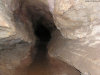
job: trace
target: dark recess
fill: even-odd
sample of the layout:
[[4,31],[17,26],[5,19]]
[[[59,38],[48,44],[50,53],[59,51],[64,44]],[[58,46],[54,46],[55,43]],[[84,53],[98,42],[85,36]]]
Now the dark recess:
[[40,19],[37,23],[37,24],[35,28],[35,34],[37,37],[37,39],[38,37],[40,41],[43,42],[48,42],[51,38],[51,34],[49,30],[43,25],[41,21],[43,19]]
[[37,22],[36,26],[34,28],[33,26],[34,32],[35,34],[38,39],[37,38],[35,46],[36,50],[36,53],[34,61],[34,63],[39,63],[40,61],[45,62],[46,62],[48,54],[47,45],[51,38],[51,31],[46,27],[45,26],[44,24],[43,26],[43,19],[40,18]]

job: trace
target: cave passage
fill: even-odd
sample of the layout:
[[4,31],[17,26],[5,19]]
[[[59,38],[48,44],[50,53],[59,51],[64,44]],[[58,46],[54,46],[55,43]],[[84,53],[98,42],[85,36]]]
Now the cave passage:
[[39,21],[38,19],[37,25],[35,27],[34,32],[37,38],[35,48],[36,46],[36,53],[34,61],[37,63],[40,63],[38,62],[42,61],[46,62],[48,53],[47,47],[49,40],[50,42],[51,37],[51,33],[48,28],[44,27],[46,26],[42,24],[42,19],[40,19]]
[[37,23],[37,24],[34,30],[35,30],[35,34],[39,39],[41,42],[49,42],[49,41],[51,38],[51,34],[49,30],[48,31],[48,27],[47,29],[41,22],[41,18]]
[[46,25],[44,25],[42,21],[46,22],[47,21],[41,19],[37,21],[37,25],[33,27],[34,31],[35,34],[38,39],[37,38],[35,46],[36,52],[35,58],[33,55],[33,61],[29,68],[28,75],[79,75],[79,72],[75,69],[69,65],[57,59],[53,58],[49,56],[47,47],[49,42],[52,37],[51,38],[52,31],[49,31],[53,29],[51,29],[46,27]]
[[[15,75],[80,75],[80,72],[75,69],[75,68],[60,60],[55,57],[50,56],[49,51],[47,50],[56,49],[56,46],[52,46],[50,49],[47,48],[50,42],[54,43],[56,45],[55,36],[59,35],[58,34],[58,32],[56,34],[56,31],[58,31],[55,24],[54,21],[52,13],[49,10],[48,6],[43,3],[35,3],[31,4],[31,2],[26,2],[29,0],[22,0],[22,2],[20,3],[19,4],[20,7],[15,10],[17,11],[14,11],[14,17],[13,17],[16,24],[15,25],[16,31],[19,31],[15,33],[20,35],[18,35],[17,34],[15,39],[17,38],[17,36],[19,37],[17,42],[16,40],[15,41],[14,45],[10,45],[17,49],[11,50],[11,53],[15,53],[14,60],[15,60],[17,61],[12,61],[12,58],[11,61],[12,65],[15,64],[14,66],[10,67],[9,62],[7,67],[10,69],[9,72],[10,74],[10,70],[13,70],[13,67],[18,65],[18,68],[16,69],[16,73]],[[25,41],[24,45],[23,43],[19,43],[19,39]],[[22,56],[18,56],[18,62],[16,59],[17,55],[21,55]],[[25,43],[25,46],[28,45],[27,47],[23,48],[24,46]],[[13,40],[12,39],[11,44],[13,44]],[[26,40],[27,42],[29,44],[26,44]],[[7,70],[4,67],[5,71]],[[31,0],[29,1],[33,1],[35,0]],[[22,50],[20,51],[20,48]],[[23,55],[27,54],[26,55],[26,56]],[[23,2],[26,1],[25,3]],[[30,42],[27,41],[29,40]],[[35,40],[35,45],[34,43]],[[18,51],[16,50],[19,49]],[[21,52],[22,52],[23,53],[19,53]],[[13,38],[12,36],[11,38]],[[36,36],[36,40],[35,38]],[[25,49],[25,53],[24,51]],[[16,53],[14,52],[18,52]],[[18,45],[17,43],[18,42]],[[56,54],[55,55],[56,57]],[[14,75],[13,73],[11,75],[13,74]]]
[[[31,53],[33,61],[32,62],[29,67],[28,71],[28,75],[79,75],[79,73],[76,69],[65,63],[59,60],[49,56],[47,47],[52,38],[53,38],[52,33],[56,31],[57,29],[54,23],[53,17],[51,13],[50,13],[48,8],[48,12],[44,13],[46,14],[40,13],[37,9],[36,12],[34,8],[32,9],[31,9],[28,11],[31,17],[30,16],[33,26],[34,33],[36,37],[36,42],[32,53]],[[35,50],[36,52],[35,54],[34,52]],[[44,9],[41,10],[44,11]]]

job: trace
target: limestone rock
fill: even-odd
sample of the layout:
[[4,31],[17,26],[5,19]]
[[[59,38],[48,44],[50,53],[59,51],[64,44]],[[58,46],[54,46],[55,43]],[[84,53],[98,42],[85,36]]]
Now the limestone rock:
[[87,73],[89,73],[91,75],[100,75],[99,68],[100,70],[100,64],[99,66],[100,60],[99,62],[100,52],[100,47],[99,49],[100,41],[100,27],[99,23],[100,17],[100,10],[99,5],[100,7],[100,2],[88,2],[84,0],[55,0],[54,8],[52,14],[53,12],[54,19],[56,26],[59,31],[56,32],[52,35],[53,37],[48,47],[49,51],[49,54],[53,57],[55,57],[63,61],[67,62],[75,67],[84,74]]
[[[79,0],[76,1],[72,0],[55,0],[55,3],[53,11],[54,17],[55,22],[57,27],[65,38],[74,39],[83,38],[91,34],[92,33],[92,29],[95,24],[93,24],[95,21],[99,23],[99,13],[100,9],[98,8],[100,4],[98,1],[98,3],[94,2],[87,2],[84,0],[83,1]],[[97,13],[98,15],[98,16],[96,15]]]

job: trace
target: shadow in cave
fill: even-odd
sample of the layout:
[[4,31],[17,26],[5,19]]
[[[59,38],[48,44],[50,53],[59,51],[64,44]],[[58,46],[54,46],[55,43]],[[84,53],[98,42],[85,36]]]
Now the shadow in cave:
[[34,32],[38,39],[37,39],[35,47],[36,47],[36,50],[37,52],[35,56],[34,63],[35,63],[38,64],[36,63],[47,62],[45,61],[49,58],[47,58],[48,56],[48,52],[47,47],[49,40],[50,42],[51,37],[51,33],[48,28],[45,27],[42,23],[42,19],[40,19],[39,21],[38,19],[37,25],[35,27],[35,31]]
[[49,59],[47,46],[49,41],[50,41],[51,37],[51,31],[43,25],[42,20],[41,18],[40,20],[38,20],[37,24],[34,28],[33,26],[34,30],[34,32],[37,38],[35,46],[36,51],[36,55],[34,56],[33,54],[33,61],[31,65],[30,64],[29,75],[49,75],[49,70],[50,72],[49,68],[50,62],[49,64]]

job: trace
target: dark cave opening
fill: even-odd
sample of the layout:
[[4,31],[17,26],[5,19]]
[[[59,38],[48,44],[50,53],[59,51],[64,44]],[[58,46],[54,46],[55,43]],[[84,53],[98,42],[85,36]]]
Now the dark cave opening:
[[43,42],[49,42],[51,38],[51,33],[48,28],[47,28],[42,24],[41,19],[37,22],[36,28],[35,26],[35,31],[34,32],[38,39]]
[[[52,26],[50,29],[47,24],[47,26],[42,22],[49,22],[44,20],[46,19],[43,19],[46,17],[41,17],[37,22],[35,26],[33,26],[34,33],[37,38],[35,46],[36,52],[35,58],[34,56],[33,58],[34,62],[32,63],[37,64],[39,64],[41,61],[42,65],[45,61],[45,64],[47,60],[48,62],[48,51],[47,47],[49,42],[52,37],[51,35],[52,33],[52,28],[53,30]],[[34,24],[34,23],[33,22],[33,24]]]

